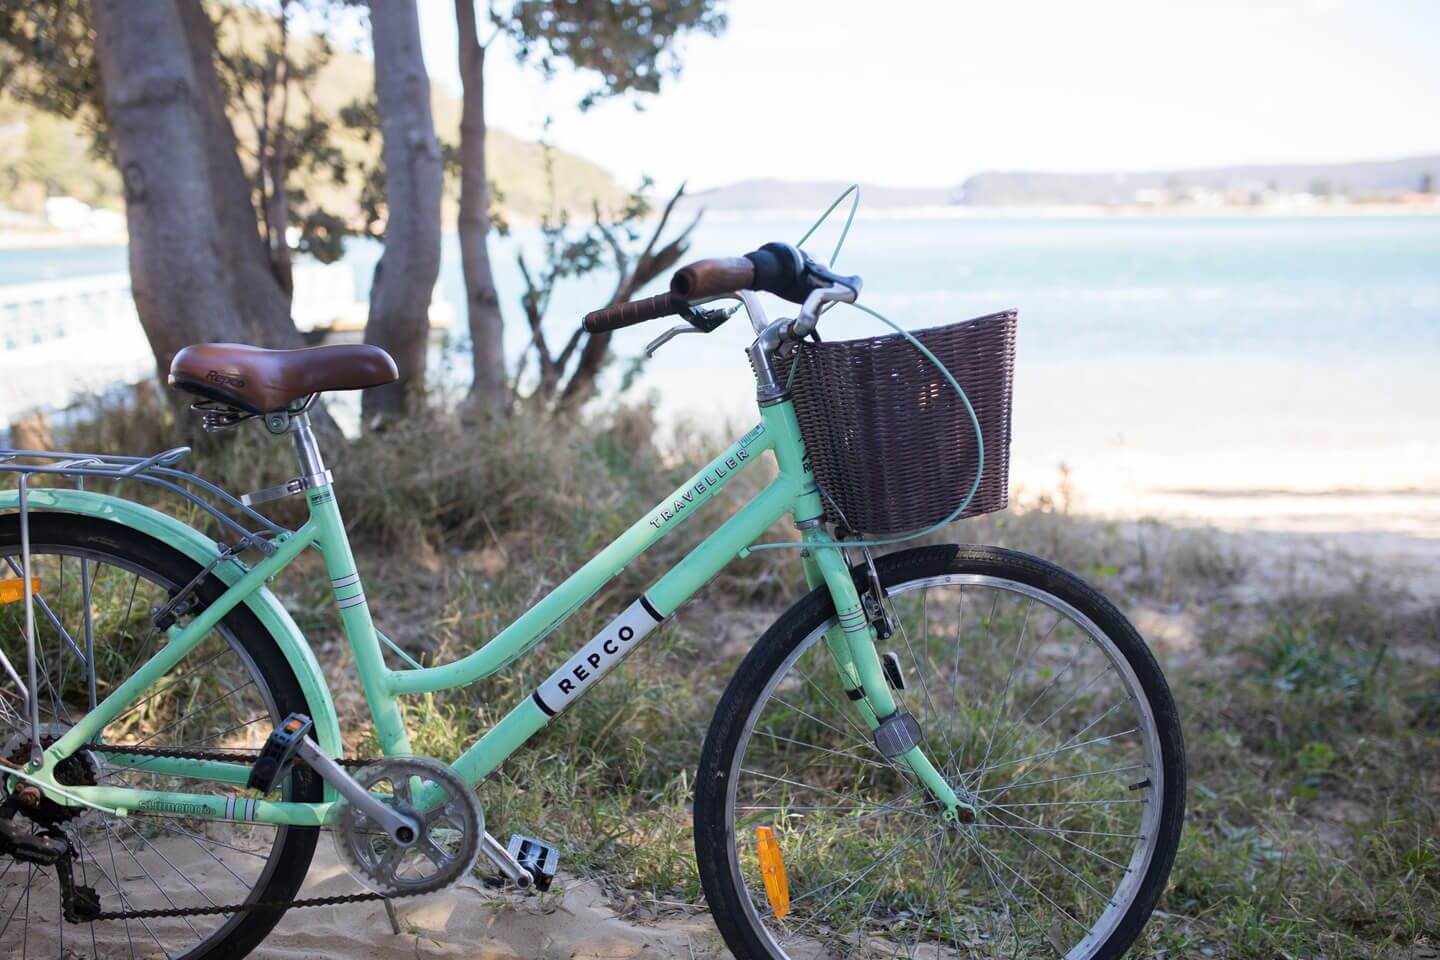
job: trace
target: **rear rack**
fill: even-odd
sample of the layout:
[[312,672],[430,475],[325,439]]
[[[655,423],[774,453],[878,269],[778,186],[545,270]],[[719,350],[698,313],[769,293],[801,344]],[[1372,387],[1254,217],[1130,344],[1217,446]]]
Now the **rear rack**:
[[[140,482],[167,490],[202,510],[240,541],[240,549],[253,548],[268,556],[276,550],[269,537],[292,532],[246,505],[239,499],[199,475],[180,469],[175,466],[191,453],[191,447],[180,446],[146,457],[140,457],[59,451],[43,451],[0,448],[0,473],[18,473],[23,486],[34,475],[60,476],[75,480],[78,489],[84,489],[85,479]],[[231,511],[259,526],[252,530],[226,511]]]
[[[269,557],[277,548],[265,534],[278,535],[290,532],[253,510],[232,495],[199,476],[176,467],[190,452],[190,447],[177,447],[146,457],[0,448],[0,473],[16,474],[21,555],[19,564],[9,557],[4,565],[20,577],[19,586],[24,603],[26,662],[27,673],[24,679],[1,650],[0,666],[26,702],[30,729],[30,762],[36,767],[42,762],[43,748],[40,736],[39,691],[36,652],[36,607],[62,633],[83,662],[90,677],[89,690],[91,709],[95,707],[94,656],[86,573],[83,563],[81,576],[86,598],[85,650],[82,654],[37,590],[31,567],[29,512],[30,480],[37,476],[56,476],[73,480],[77,489],[84,490],[86,479],[141,482],[167,490],[202,510],[238,539],[238,545],[224,548],[190,585],[179,593],[183,596],[217,563],[253,547]],[[227,513],[227,509],[259,525],[255,532]]]

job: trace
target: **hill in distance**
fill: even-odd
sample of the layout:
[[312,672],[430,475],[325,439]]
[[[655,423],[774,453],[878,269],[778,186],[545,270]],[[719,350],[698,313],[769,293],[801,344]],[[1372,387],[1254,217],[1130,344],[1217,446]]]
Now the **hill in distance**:
[[[94,207],[123,211],[120,177],[111,164],[94,156],[89,136],[79,120],[40,112],[0,91],[0,205],[36,217],[42,212],[47,196],[72,196]],[[373,63],[356,53],[339,49],[320,71],[310,92],[316,112],[332,122],[333,141],[354,174],[341,185],[303,170],[295,175],[298,187],[327,210],[347,219],[358,220],[360,170],[377,162],[381,147],[378,132],[368,137],[337,122],[345,105],[368,96],[373,88]],[[511,221],[535,221],[552,206],[543,146],[491,127],[487,139],[488,173],[496,188],[497,213]],[[554,148],[551,153],[555,185],[554,205],[582,218],[588,216],[595,201],[608,210],[622,206],[627,194],[607,171],[581,156]],[[438,87],[432,87],[432,109],[438,137],[445,143],[458,144],[461,103]],[[446,227],[453,227],[459,178],[447,176],[445,215]],[[237,136],[247,152],[253,152],[254,135],[243,115],[231,117]],[[304,99],[294,95],[291,106],[295,122],[303,121]]]
[[[1099,173],[981,172],[951,187],[899,188],[861,184],[863,207],[871,210],[953,206],[1105,206],[1131,204],[1150,191],[1175,193],[1187,190],[1269,192],[1281,194],[1322,193],[1362,198],[1395,196],[1420,190],[1427,175],[1433,189],[1440,189],[1440,154],[1391,160],[1333,164],[1292,164],[1248,165],[1184,170]],[[841,181],[790,181],[758,179],[743,181],[690,194],[690,203],[713,211],[810,210],[826,205],[848,185]]]
[[1181,170],[1079,174],[1032,172],[986,172],[970,177],[962,186],[962,203],[978,206],[1000,206],[1034,204],[1059,205],[1114,205],[1134,202],[1137,192],[1200,189],[1217,192],[1242,191],[1294,194],[1347,195],[1354,198],[1392,196],[1419,190],[1427,173],[1433,181],[1440,181],[1440,154],[1391,160],[1328,164],[1290,164],[1248,165]]
[[[789,181],[773,179],[754,179],[710,189],[688,193],[686,201],[689,205],[718,211],[803,210],[823,209],[851,184],[843,181]],[[863,206],[867,208],[900,208],[950,205],[959,202],[960,188],[896,188],[864,184],[861,188]]]

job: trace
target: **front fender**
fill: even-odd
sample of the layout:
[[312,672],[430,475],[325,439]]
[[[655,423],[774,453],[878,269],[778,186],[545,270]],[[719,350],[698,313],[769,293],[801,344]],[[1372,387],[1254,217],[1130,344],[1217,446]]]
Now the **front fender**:
[[[117,497],[88,491],[42,488],[29,490],[30,511],[49,511],[85,515],[134,529],[175,548],[203,567],[221,554],[221,546],[197,530],[155,509]],[[312,651],[297,624],[270,590],[261,588],[243,601],[264,625],[296,675],[312,714],[315,735],[321,747],[332,757],[343,756],[343,744],[331,693]],[[217,565],[213,572],[223,583],[233,584],[248,571],[245,565],[233,557]],[[0,491],[0,511],[18,510],[18,491]]]

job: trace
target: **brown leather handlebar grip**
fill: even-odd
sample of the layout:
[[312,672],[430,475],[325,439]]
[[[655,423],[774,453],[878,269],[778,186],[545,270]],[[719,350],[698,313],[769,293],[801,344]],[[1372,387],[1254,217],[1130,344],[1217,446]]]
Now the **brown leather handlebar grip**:
[[586,331],[592,333],[612,331],[680,312],[687,306],[686,300],[668,292],[642,300],[622,303],[586,314],[582,324]]
[[750,287],[754,280],[754,266],[746,257],[701,259],[680,269],[672,276],[670,292],[687,301],[695,301],[737,292]]

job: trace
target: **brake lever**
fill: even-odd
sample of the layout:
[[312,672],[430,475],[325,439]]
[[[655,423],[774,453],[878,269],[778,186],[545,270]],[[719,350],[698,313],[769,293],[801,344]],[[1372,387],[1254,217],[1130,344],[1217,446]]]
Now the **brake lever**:
[[686,324],[674,326],[645,346],[646,357],[653,357],[660,347],[679,335],[693,333],[708,333],[714,331],[738,311],[739,306],[708,309],[701,309],[691,306],[682,314],[687,320]]
[[682,315],[696,332],[711,333],[724,323],[739,310],[739,305],[730,307],[720,307],[709,309],[702,309],[692,306]]
[[644,351],[647,357],[653,357],[660,347],[667,343],[672,339],[683,334],[698,334],[704,331],[688,324],[679,324],[666,331],[646,345]]
[[838,282],[826,287],[812,291],[801,308],[797,317],[792,323],[790,331],[792,336],[797,339],[802,339],[814,331],[818,323],[819,316],[825,307],[835,302],[854,303],[858,298],[860,284],[858,278],[844,278],[850,282]]

